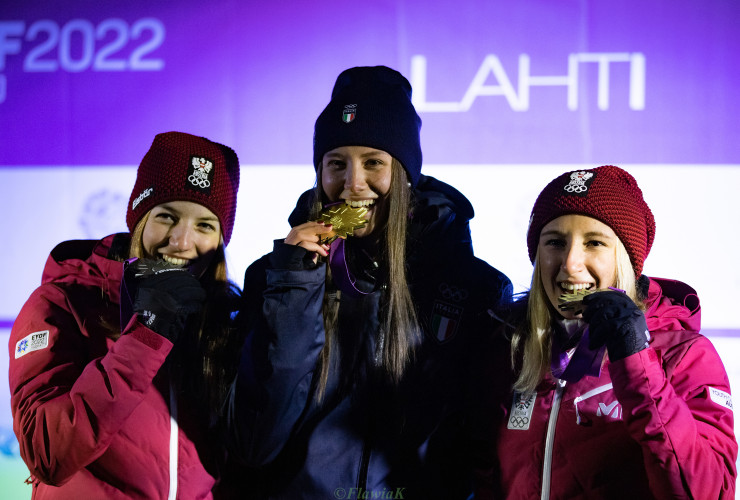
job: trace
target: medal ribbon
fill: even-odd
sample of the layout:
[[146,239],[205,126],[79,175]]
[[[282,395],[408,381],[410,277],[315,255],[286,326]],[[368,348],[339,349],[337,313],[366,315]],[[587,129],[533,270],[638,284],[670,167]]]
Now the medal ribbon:
[[582,336],[574,350],[572,356],[568,356],[567,352],[563,350],[559,342],[553,337],[552,347],[551,368],[554,377],[571,382],[575,382],[581,379],[584,375],[599,377],[606,347],[606,345],[594,350],[589,348],[589,330],[587,324],[583,330]]
[[359,298],[369,294],[369,292],[363,292],[355,286],[356,280],[349,271],[345,256],[345,240],[342,238],[338,238],[331,243],[330,248],[329,265],[332,272],[332,279],[339,290],[354,298]]

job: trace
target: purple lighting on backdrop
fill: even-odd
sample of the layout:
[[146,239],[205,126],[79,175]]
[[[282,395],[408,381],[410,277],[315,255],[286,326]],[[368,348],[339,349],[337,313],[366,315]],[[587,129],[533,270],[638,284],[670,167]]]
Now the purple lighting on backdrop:
[[[328,101],[336,75],[350,66],[384,64],[409,77],[421,117],[425,172],[452,183],[469,197],[477,210],[472,225],[477,254],[508,274],[519,288],[528,286],[531,268],[523,242],[528,213],[540,187],[565,167],[614,163],[634,171],[660,223],[650,262],[652,274],[685,280],[701,292],[704,327],[725,361],[734,388],[739,378],[740,329],[733,301],[740,292],[740,270],[731,262],[722,268],[722,280],[705,270],[707,257],[739,247],[738,236],[724,226],[740,216],[737,188],[740,183],[739,98],[740,64],[740,2],[729,0],[672,0],[605,2],[387,0],[361,3],[341,0],[266,2],[233,0],[160,2],[133,0],[123,2],[26,0],[0,3],[0,199],[6,215],[0,234],[13,236],[0,255],[6,265],[0,290],[0,336],[5,339],[22,304],[39,282],[48,252],[61,240],[98,237],[124,229],[123,217],[138,163],[158,132],[177,130],[199,134],[234,147],[244,167],[235,235],[229,247],[233,277],[240,285],[245,267],[271,247],[271,239],[282,235],[296,196],[311,184],[313,122]],[[0,396],[0,455],[4,459],[0,487],[6,497],[27,498],[31,495],[11,424],[6,378]],[[0,358],[0,370],[7,378],[9,357]]]
[[361,64],[386,64],[402,71],[420,92],[425,161],[433,163],[591,163],[606,159],[620,163],[732,163],[740,161],[740,144],[729,135],[740,109],[733,82],[740,80],[740,65],[732,64],[740,47],[740,32],[735,28],[740,12],[737,2],[635,2],[633,9],[623,4],[520,2],[515,10],[506,2],[433,3],[421,1],[384,2],[370,8],[331,2],[319,9],[311,1],[269,5],[228,1],[203,9],[138,1],[114,6],[81,2],[74,5],[5,4],[0,11],[0,109],[6,118],[0,126],[0,143],[4,144],[0,165],[118,165],[138,162],[141,146],[162,130],[190,130],[234,145],[245,164],[301,164],[310,162],[312,121],[327,101],[334,77],[345,67]]

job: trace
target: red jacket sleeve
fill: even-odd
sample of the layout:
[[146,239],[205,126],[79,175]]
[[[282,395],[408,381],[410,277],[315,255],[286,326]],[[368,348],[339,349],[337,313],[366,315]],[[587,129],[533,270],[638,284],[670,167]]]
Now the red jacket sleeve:
[[684,498],[701,499],[734,498],[736,470],[737,444],[734,436],[732,404],[728,378],[718,354],[709,340],[697,334],[687,338],[686,332],[675,332],[677,342],[661,354],[650,348],[611,364],[609,369],[616,395],[624,410],[624,417],[631,435],[642,447],[652,492],[656,498]]
[[[19,442],[21,455],[32,474],[45,483],[59,485],[103,454],[114,436],[144,397],[172,346],[170,342],[140,324],[133,318],[126,328],[126,333],[115,342],[108,340],[91,314],[82,314],[73,307],[67,294],[55,285],[44,285],[34,292],[21,310],[11,332],[10,343],[9,377],[14,430]],[[29,334],[47,332],[48,345],[28,345]],[[118,312],[118,305],[110,306]]]

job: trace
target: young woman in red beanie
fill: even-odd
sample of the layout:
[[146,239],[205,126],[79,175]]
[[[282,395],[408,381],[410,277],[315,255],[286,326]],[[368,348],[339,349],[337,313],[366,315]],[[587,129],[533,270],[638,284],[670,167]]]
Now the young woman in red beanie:
[[239,181],[239,160],[230,148],[190,134],[171,132],[157,135],[139,167],[126,218],[130,233],[115,234],[98,241],[67,241],[54,248],[46,264],[41,285],[27,300],[11,330],[9,375],[14,426],[23,458],[30,471],[34,499],[92,498],[101,499],[210,499],[221,455],[207,434],[218,416],[227,383],[234,376],[227,367],[235,365],[230,320],[239,290],[228,282],[224,249],[232,234]]
[[[654,239],[655,221],[633,176],[614,165],[592,169],[565,173],[552,181],[539,196],[532,211],[527,242],[534,269],[530,291],[514,304],[504,333],[511,339],[513,369],[512,392],[502,407],[503,417],[495,430],[496,454],[499,464],[480,476],[476,498],[606,498],[638,500],[652,498],[733,499],[735,490],[737,447],[733,429],[733,411],[728,378],[718,355],[710,341],[700,334],[700,304],[695,291],[679,281],[646,277],[641,271]],[[502,387],[506,380],[500,376],[491,382]]]
[[470,203],[458,190],[421,173],[420,120],[412,105],[410,84],[400,73],[383,66],[350,68],[339,75],[329,103],[315,123],[314,162],[318,187],[303,194],[289,220],[293,228],[285,238],[275,242],[274,251],[251,265],[245,274],[245,313],[249,330],[234,391],[231,426],[255,498],[437,498],[444,499],[465,498],[471,493],[471,450],[474,444],[467,417],[476,387],[471,383],[470,358],[478,351],[491,327],[486,309],[510,298],[511,284],[503,274],[473,256],[468,220],[474,215]]

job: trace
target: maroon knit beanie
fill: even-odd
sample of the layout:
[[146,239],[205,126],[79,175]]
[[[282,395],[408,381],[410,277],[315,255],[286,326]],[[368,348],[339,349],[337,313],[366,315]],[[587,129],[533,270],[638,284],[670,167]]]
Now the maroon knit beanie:
[[231,148],[204,138],[180,132],[169,132],[156,135],[150,148],[142,160],[137,172],[137,178],[129,202],[126,221],[130,232],[149,210],[160,204],[172,201],[190,201],[205,206],[219,218],[225,246],[230,240],[234,223],[240,174],[239,162],[236,154]]
[[627,172],[616,166],[607,165],[592,169],[564,173],[549,183],[539,195],[532,210],[527,237],[527,242],[530,260],[534,262],[542,228],[548,223],[558,217],[569,214],[578,214],[588,216],[598,220],[609,226],[616,234],[627,250],[637,277],[641,275],[644,261],[650,251],[655,235],[655,223],[653,215],[643,198],[642,192],[633,177]]

